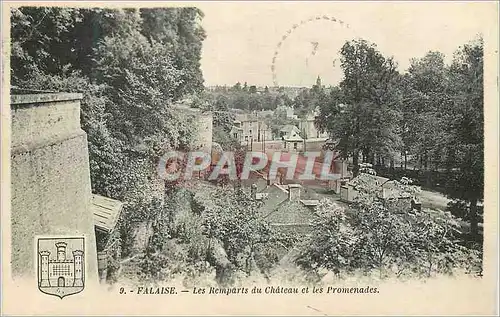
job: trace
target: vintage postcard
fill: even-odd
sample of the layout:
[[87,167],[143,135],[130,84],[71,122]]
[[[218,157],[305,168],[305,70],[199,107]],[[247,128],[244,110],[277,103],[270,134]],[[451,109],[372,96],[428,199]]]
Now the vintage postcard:
[[352,2],[25,2],[2,2],[2,219],[2,312],[7,315],[307,315],[311,316],[362,315],[498,315],[498,2],[412,2],[408,1]]

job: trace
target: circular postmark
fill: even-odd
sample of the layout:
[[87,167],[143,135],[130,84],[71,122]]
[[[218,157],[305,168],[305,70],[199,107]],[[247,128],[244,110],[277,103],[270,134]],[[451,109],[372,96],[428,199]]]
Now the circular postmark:
[[[334,24],[341,29],[350,29],[350,25],[344,21],[335,17],[328,15],[316,15],[302,20],[298,23],[293,24],[282,36],[275,48],[271,64],[271,70],[273,83],[275,87],[279,86],[278,80],[277,67],[278,58],[286,41],[295,33],[300,30],[311,24],[321,22],[328,22]],[[311,58],[314,58],[318,52],[320,48],[321,44],[318,40],[313,39],[309,41],[309,52],[307,57],[305,60],[305,65],[309,67],[309,62]],[[338,64],[336,59],[332,59],[331,62],[334,67]],[[320,29],[317,33],[321,33],[324,30]]]

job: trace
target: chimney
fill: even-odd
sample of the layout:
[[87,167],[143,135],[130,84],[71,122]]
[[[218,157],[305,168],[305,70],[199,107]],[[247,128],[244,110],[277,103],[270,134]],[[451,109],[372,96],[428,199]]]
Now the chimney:
[[300,190],[302,186],[299,184],[290,184],[288,185],[289,199],[291,201],[299,201],[300,199]]
[[417,200],[414,197],[411,201],[411,208],[416,210],[421,211],[422,207],[422,206],[421,202]]
[[334,172],[340,174],[341,179],[348,177],[348,163],[344,160],[335,160],[334,163]]
[[251,187],[251,197],[254,199],[256,199],[257,190],[257,186],[256,184],[252,184]]
[[275,184],[281,184],[280,175],[279,170],[274,179],[270,177],[269,172],[267,175],[266,182],[267,186],[271,186]]
[[342,178],[348,177],[348,163],[346,161],[342,161],[342,168],[341,172]]

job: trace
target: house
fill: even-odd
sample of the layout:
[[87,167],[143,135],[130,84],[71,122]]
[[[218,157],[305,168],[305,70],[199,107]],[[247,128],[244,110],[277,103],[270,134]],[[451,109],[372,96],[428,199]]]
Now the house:
[[280,137],[283,138],[288,138],[296,136],[300,136],[300,130],[295,125],[287,124],[289,125],[284,125],[280,130]]
[[319,139],[325,142],[328,138],[328,133],[324,132],[321,132],[316,128],[315,123],[315,119],[319,112],[315,111],[311,113],[310,113],[305,116],[305,118],[301,118],[299,122],[299,127],[298,127],[302,134],[305,139]]
[[120,234],[117,224],[120,218],[121,212],[123,208],[123,203],[119,201],[102,196],[93,194],[91,208],[93,214],[94,220],[96,240],[99,278],[100,282],[105,282],[109,276],[109,273],[113,274],[113,269],[117,269],[110,265],[111,262],[118,262],[121,257]]
[[244,138],[244,130],[243,130],[241,121],[237,120],[236,119],[233,123],[233,127],[232,125],[230,132],[230,135],[239,142],[243,142]]
[[287,234],[296,234],[300,236],[308,235],[312,228],[313,222],[317,217],[314,211],[314,207],[318,204],[319,200],[315,196],[310,193],[306,195],[301,195],[302,187],[300,184],[296,184],[282,185],[275,183],[268,186],[263,190],[259,192],[256,191],[256,186],[252,188],[252,194],[255,199],[263,201],[263,204],[260,210],[263,219],[268,220],[271,226],[279,230],[279,232]]
[[242,114],[236,114],[235,119],[233,123],[234,129],[231,130],[231,135],[236,138],[241,142],[246,144],[249,142],[258,142],[272,140],[272,131],[270,127],[268,127],[263,118],[256,113],[246,113]]
[[289,106],[282,105],[277,107],[276,111],[279,112],[285,113],[286,118],[290,119],[294,119],[297,120],[298,118],[298,116],[294,114],[294,108]]
[[397,182],[384,177],[379,176],[366,173],[360,173],[359,175],[348,182],[344,185],[341,186],[340,195],[340,200],[344,202],[351,203],[355,201],[359,194],[359,188],[367,189],[375,193],[380,198],[388,202],[391,201],[397,201],[401,203],[406,207],[413,208],[417,203],[412,199],[412,195],[400,189]]
[[374,175],[364,173],[360,173],[359,175],[351,180],[341,187],[340,196],[340,200],[346,202],[350,203],[355,201],[358,196],[358,187],[364,187],[362,188],[372,187],[377,189],[375,190],[382,190],[384,184],[390,179]]
[[342,186],[345,186],[349,181],[352,177],[352,175],[350,171],[348,171],[348,164],[346,161],[340,160],[336,160],[335,163],[335,167],[334,171],[339,174],[340,174],[340,179],[333,180],[329,180],[328,183],[328,188],[331,190],[336,194],[340,194]]
[[280,130],[280,138],[284,141],[283,148],[286,150],[290,150],[299,151],[304,149],[304,140],[300,135],[300,129],[293,125],[284,125]]

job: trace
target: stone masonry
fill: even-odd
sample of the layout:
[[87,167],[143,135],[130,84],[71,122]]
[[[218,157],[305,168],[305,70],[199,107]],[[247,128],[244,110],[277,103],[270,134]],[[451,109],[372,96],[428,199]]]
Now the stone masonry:
[[68,235],[84,235],[86,239],[87,280],[97,280],[97,261],[93,217],[90,209],[91,195],[87,138],[86,134],[80,127],[80,104],[81,94],[58,93],[54,94],[11,95],[11,201],[12,271],[13,277],[36,276],[35,237],[39,235],[47,236]]

